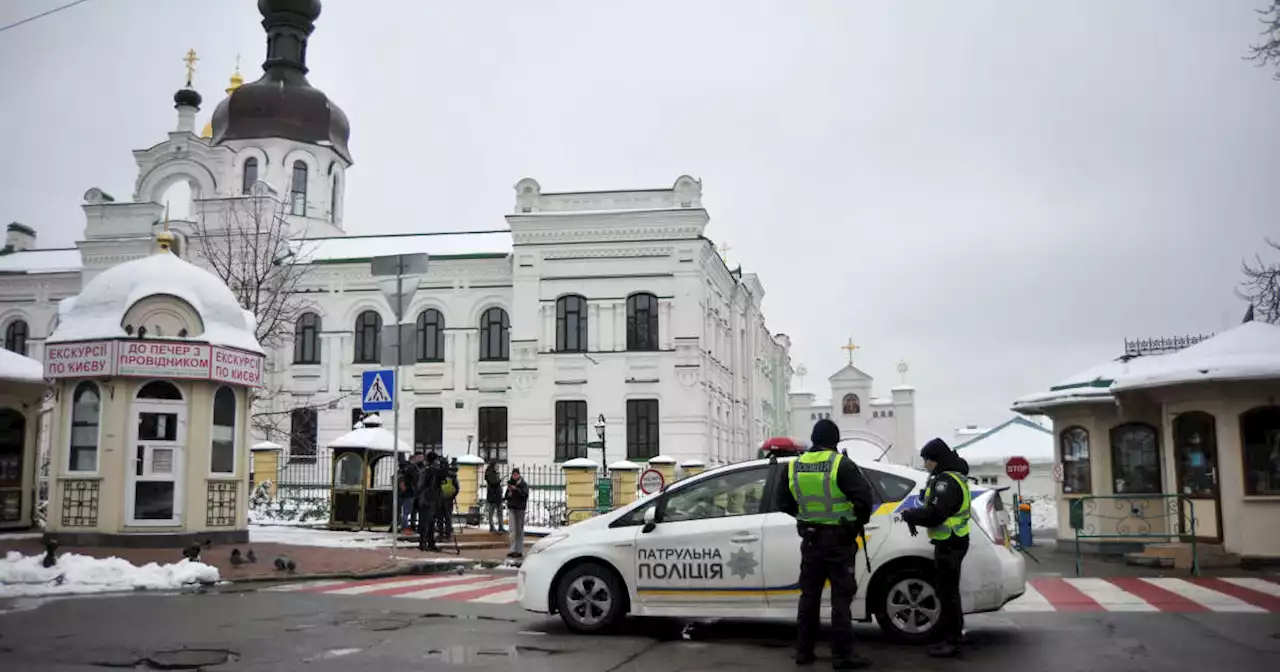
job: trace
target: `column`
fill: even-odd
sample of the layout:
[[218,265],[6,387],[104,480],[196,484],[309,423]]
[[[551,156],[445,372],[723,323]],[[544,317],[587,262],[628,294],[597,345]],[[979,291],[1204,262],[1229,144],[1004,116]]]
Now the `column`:
[[565,472],[566,492],[566,504],[568,519],[570,524],[589,518],[595,514],[595,477],[599,465],[595,461],[585,458],[575,458],[562,463],[562,468]]
[[550,303],[544,303],[542,306],[542,327],[537,338],[539,351],[546,351],[554,349],[556,343],[555,302]]
[[485,462],[479,456],[467,454],[458,456],[456,460],[458,469],[459,491],[457,497],[457,507],[459,511],[465,514],[473,510],[480,511],[479,487],[481,468]]
[[600,350],[601,336],[599,304],[588,302],[587,311],[588,351],[596,351]]
[[614,488],[613,496],[614,500],[614,508],[625,506],[635,501],[637,497],[637,479],[641,465],[626,460],[616,462],[608,467],[613,474]]
[[660,455],[652,458],[648,461],[648,467],[654,469],[661,473],[665,484],[670,484],[675,482],[675,474],[676,460],[667,456]]
[[626,305],[625,300],[613,303],[613,320],[615,336],[615,349],[626,350]]
[[659,348],[666,350],[672,348],[671,331],[671,322],[672,306],[670,300],[659,300]]

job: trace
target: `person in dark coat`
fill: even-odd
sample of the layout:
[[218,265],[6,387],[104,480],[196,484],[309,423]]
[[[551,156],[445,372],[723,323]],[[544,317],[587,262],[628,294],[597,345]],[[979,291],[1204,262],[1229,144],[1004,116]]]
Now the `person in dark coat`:
[[421,450],[416,450],[412,456],[400,464],[400,469],[397,480],[398,494],[401,509],[400,524],[400,534],[410,534],[417,529],[418,513],[418,504],[415,490],[418,479],[418,472],[425,457]]
[[[459,490],[459,484],[456,463],[450,462],[444,469],[445,473],[441,483],[448,482],[452,485],[452,495],[442,491],[437,520],[438,528],[438,538],[444,540],[453,539],[453,519],[455,511],[454,507]],[[445,460],[441,458],[442,465]]]
[[427,452],[425,460],[418,473],[418,482],[415,490],[418,498],[419,512],[419,550],[439,552],[436,542],[436,521],[441,503],[440,487],[446,473],[436,452],[432,449]]
[[815,424],[811,434],[811,448],[789,464],[777,489],[776,504],[779,510],[796,518],[798,532],[801,537],[801,562],[798,581],[801,593],[797,609],[797,641],[795,659],[796,665],[810,665],[817,659],[814,651],[820,628],[821,599],[825,584],[830,583],[833,670],[850,670],[868,667],[871,661],[855,653],[851,606],[857,590],[856,567],[857,541],[871,515],[874,498],[871,485],[853,461],[836,450],[840,439],[840,430],[832,420],[822,419]]
[[963,611],[960,593],[961,568],[970,544],[970,510],[971,496],[967,476],[969,469],[968,463],[960,457],[941,438],[934,438],[923,447],[920,454],[930,472],[921,506],[902,512],[902,518],[908,525],[913,536],[918,534],[916,527],[926,527],[935,553],[935,585],[941,606],[939,626],[944,637],[943,641],[929,649],[930,655],[937,657],[955,657],[959,652],[958,645],[965,643],[963,632]]
[[503,497],[504,493],[502,480],[498,472],[496,460],[491,460],[486,467],[484,475],[486,486],[487,519],[490,532],[505,533],[505,526],[503,520]]
[[510,516],[511,545],[508,557],[519,558],[524,556],[524,533],[529,487],[518,469],[513,469],[508,480],[504,499]]

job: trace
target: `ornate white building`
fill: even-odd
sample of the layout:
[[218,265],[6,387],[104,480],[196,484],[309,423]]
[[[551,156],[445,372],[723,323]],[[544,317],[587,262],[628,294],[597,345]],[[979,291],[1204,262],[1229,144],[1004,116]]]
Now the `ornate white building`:
[[[662,455],[718,463],[748,458],[765,437],[788,433],[789,338],[769,332],[761,309],[764,287],[756,275],[729,268],[703,233],[708,221],[700,181],[683,175],[668,189],[546,193],[533,179],[519,180],[511,213],[485,231],[349,235],[343,217],[345,175],[352,165],[348,121],[337,105],[306,81],[305,53],[320,3],[260,1],[269,39],[263,78],[243,85],[236,76],[202,137],[195,132],[201,97],[189,84],[174,96],[178,124],[159,145],[133,152],[139,169],[131,201],[119,202],[95,187],[85,194],[86,226],[74,249],[40,249],[33,228],[12,223],[0,259],[0,324],[7,348],[41,359],[45,337],[53,331],[59,299],[72,296],[101,270],[148,254],[155,231],[166,222],[177,238],[176,252],[204,264],[200,237],[228,231],[238,214],[266,199],[279,203],[301,274],[297,291],[305,303],[289,341],[269,351],[269,370],[258,408],[279,419],[278,431],[260,430],[295,459],[304,458],[349,429],[360,404],[361,372],[380,367],[382,327],[395,321],[369,270],[372,256],[424,252],[432,257],[404,320],[413,323],[414,362],[400,369],[401,439],[458,455],[470,449],[518,463],[595,457],[597,417],[605,419],[607,461]],[[168,221],[163,204],[173,185],[185,185],[192,198],[187,220]]]

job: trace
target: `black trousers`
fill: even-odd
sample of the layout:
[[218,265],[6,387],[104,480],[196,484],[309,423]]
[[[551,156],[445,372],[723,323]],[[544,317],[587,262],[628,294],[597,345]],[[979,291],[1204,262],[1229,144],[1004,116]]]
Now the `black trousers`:
[[964,626],[963,611],[960,593],[960,585],[962,564],[969,548],[969,539],[965,537],[955,537],[934,545],[935,559],[936,584],[941,610],[939,626],[945,642],[955,643],[960,636]]
[[822,592],[826,583],[830,581],[832,616],[832,652],[835,660],[852,656],[854,644],[851,604],[856,594],[855,562],[857,553],[856,540],[851,530],[835,526],[812,526],[801,529],[801,562],[799,582],[801,593],[798,606],[797,621],[798,634],[797,651],[801,653],[813,653],[821,626],[820,616]]
[[438,500],[434,499],[420,498],[418,502],[419,518],[418,516],[419,548],[436,547],[436,520],[438,505]]

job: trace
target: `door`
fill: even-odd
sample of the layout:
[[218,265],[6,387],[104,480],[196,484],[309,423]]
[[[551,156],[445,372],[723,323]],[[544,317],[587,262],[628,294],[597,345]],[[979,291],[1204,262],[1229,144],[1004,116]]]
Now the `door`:
[[684,486],[673,486],[660,506],[655,527],[647,533],[642,531],[636,534],[635,573],[638,598],[647,609],[679,608],[690,615],[719,610],[759,609],[765,607],[762,533],[764,494],[769,471],[767,465],[759,465],[699,479]]
[[24,524],[23,515],[23,505],[29,495],[23,492],[23,484],[25,445],[25,418],[19,411],[11,409],[0,409],[0,526]]
[[181,523],[183,487],[182,480],[186,422],[184,403],[136,402],[134,406],[135,421],[127,470],[126,512],[129,526],[173,526]]
[[1187,542],[1194,535],[1199,540],[1211,543],[1221,543],[1222,532],[1215,417],[1209,413],[1194,411],[1180,414],[1173,420],[1174,453],[1177,484],[1176,493],[1183,496],[1171,504],[1170,510],[1176,510],[1180,536]]

